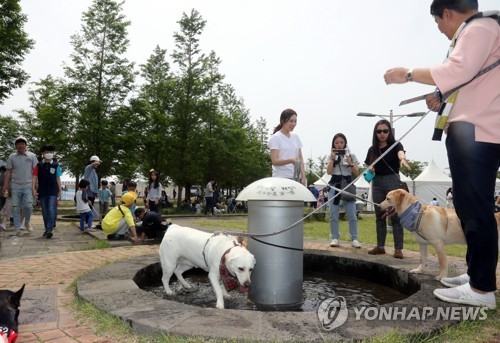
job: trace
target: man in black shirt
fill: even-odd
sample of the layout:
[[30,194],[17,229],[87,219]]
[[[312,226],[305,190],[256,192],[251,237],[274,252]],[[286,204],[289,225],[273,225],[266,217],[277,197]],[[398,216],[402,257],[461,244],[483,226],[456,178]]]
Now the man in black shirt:
[[134,215],[141,221],[143,225],[137,226],[138,233],[142,234],[141,235],[141,240],[146,238],[153,239],[162,240],[165,233],[171,223],[167,223],[167,220],[159,214],[152,211],[146,212],[144,208],[135,208]]

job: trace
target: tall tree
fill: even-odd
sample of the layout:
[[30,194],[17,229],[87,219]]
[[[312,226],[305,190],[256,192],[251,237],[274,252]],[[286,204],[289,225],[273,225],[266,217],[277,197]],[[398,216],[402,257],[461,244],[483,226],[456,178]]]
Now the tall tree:
[[82,171],[86,163],[86,159],[92,155],[98,155],[103,161],[99,169],[100,176],[112,174],[122,161],[129,168],[132,174],[135,168],[131,163],[135,156],[125,155],[126,160],[118,161],[114,150],[121,148],[123,138],[117,135],[119,128],[111,125],[111,116],[114,122],[128,121],[129,110],[124,110],[123,105],[133,86],[135,76],[134,65],[124,57],[129,43],[127,36],[127,28],[130,24],[121,12],[123,3],[112,0],[94,0],[89,9],[83,13],[81,33],[71,36],[71,43],[74,49],[71,55],[72,65],[65,67],[65,73],[69,81],[74,107],[75,117],[73,141],[80,143],[75,148],[75,154],[79,157]]
[[30,76],[20,67],[26,54],[31,50],[34,45],[34,41],[28,38],[27,34],[24,30],[24,25],[27,20],[27,16],[23,14],[18,0],[0,0],[0,105],[7,97],[12,94],[12,90],[23,86]]
[[141,174],[148,177],[151,167],[159,172],[162,184],[165,184],[168,180],[169,169],[172,164],[168,154],[168,146],[166,137],[170,136],[170,127],[169,123],[172,112],[174,97],[175,81],[170,70],[170,66],[166,59],[167,50],[162,49],[158,45],[154,50],[152,55],[148,59],[146,64],[141,65],[141,75],[145,81],[141,87],[138,98],[135,103],[136,114],[143,116],[143,124],[141,129],[144,133],[140,142],[139,146],[142,152],[141,159]]
[[16,137],[21,133],[19,129],[23,126],[17,120],[9,116],[4,116],[0,115],[0,159],[6,161],[10,154],[14,152],[14,142]]
[[[204,138],[202,127],[205,120],[203,111],[207,110],[207,103],[205,97],[210,86],[201,81],[208,76],[208,61],[206,56],[200,51],[199,38],[206,24],[199,12],[193,9],[189,16],[184,12],[179,22],[180,30],[174,33],[175,47],[172,57],[179,70],[176,74],[175,103],[172,109],[172,115],[170,123],[171,129],[171,134],[168,138],[169,154],[175,161],[170,169],[169,174],[179,187],[178,194],[182,194],[183,188],[189,189],[189,187],[203,179],[205,163],[199,161],[206,161],[207,157],[200,147]],[[177,207],[181,207],[182,200],[179,196]]]
[[[26,131],[26,137],[29,139],[31,148],[34,153],[38,152],[43,145],[50,144],[55,145],[58,154],[58,158],[70,158],[64,162],[71,162],[72,150],[72,146],[69,142],[72,135],[71,117],[69,105],[66,101],[67,97],[67,87],[62,79],[56,79],[49,75],[46,78],[34,83],[35,88],[29,90],[31,107],[31,111],[25,110],[18,111],[23,122],[23,127]],[[71,165],[65,165],[72,172]]]

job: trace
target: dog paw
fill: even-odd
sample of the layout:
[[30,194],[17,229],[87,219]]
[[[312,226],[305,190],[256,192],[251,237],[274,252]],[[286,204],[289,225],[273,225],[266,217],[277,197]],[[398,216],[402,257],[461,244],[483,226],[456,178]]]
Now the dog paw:
[[224,309],[224,304],[222,303],[217,302],[216,307],[216,308],[220,309]]
[[422,271],[422,269],[421,268],[418,268],[410,270],[410,273],[421,273]]
[[447,277],[447,275],[439,275],[435,277],[436,282],[437,281],[441,281],[440,280]]

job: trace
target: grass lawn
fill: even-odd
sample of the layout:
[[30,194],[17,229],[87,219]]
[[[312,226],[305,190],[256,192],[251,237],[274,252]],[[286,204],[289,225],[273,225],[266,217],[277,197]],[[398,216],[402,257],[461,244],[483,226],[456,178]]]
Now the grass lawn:
[[[362,215],[358,222],[358,240],[364,244],[376,245],[375,215]],[[327,219],[323,220],[306,220],[304,223],[304,237],[314,239],[323,239],[329,241],[330,228],[327,214]],[[196,225],[238,231],[247,231],[247,218],[240,218],[232,220],[212,220],[204,220],[201,218],[195,222]],[[405,230],[404,235],[404,249],[419,252],[419,246],[412,234]],[[466,249],[465,245],[450,245],[446,247],[446,251],[449,256],[464,257],[465,259]],[[349,241],[348,220],[340,220],[340,241]],[[394,246],[393,234],[388,232],[386,240],[386,246],[390,247]],[[435,254],[434,248],[429,245],[429,254]]]

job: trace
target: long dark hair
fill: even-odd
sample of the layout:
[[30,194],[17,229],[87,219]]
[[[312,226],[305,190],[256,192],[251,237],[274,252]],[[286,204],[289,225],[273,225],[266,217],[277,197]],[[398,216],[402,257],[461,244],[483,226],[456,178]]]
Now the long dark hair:
[[376,133],[377,127],[384,124],[388,127],[389,131],[387,141],[388,146],[391,146],[396,140],[394,136],[393,131],[391,125],[389,121],[385,119],[380,119],[375,125],[373,131],[372,142],[372,146],[371,146],[368,160],[371,164],[379,155],[380,157],[379,141],[378,137]]
[[[150,188],[152,184],[154,183],[154,187],[155,189],[159,187],[159,173],[155,170],[153,170],[150,172],[148,188]],[[152,177],[153,174],[157,175],[156,176],[156,179],[153,183]]]
[[281,113],[280,118],[280,123],[274,129],[274,130],[273,134],[280,130],[283,126],[283,124],[290,120],[290,118],[294,115],[298,116],[297,115],[297,113],[292,109],[286,109]]
[[394,136],[393,131],[391,125],[389,121],[385,119],[380,119],[375,125],[373,131],[372,144],[372,148],[378,150],[379,146],[379,140],[377,135],[376,132],[378,126],[384,124],[388,126],[389,132],[387,140],[387,143],[389,146],[393,144],[396,140]]
[[335,148],[334,143],[336,139],[340,137],[341,138],[343,139],[345,143],[344,148],[344,150],[347,146],[347,141],[346,136],[342,133],[339,133],[335,134],[332,140],[331,147],[333,149]]

